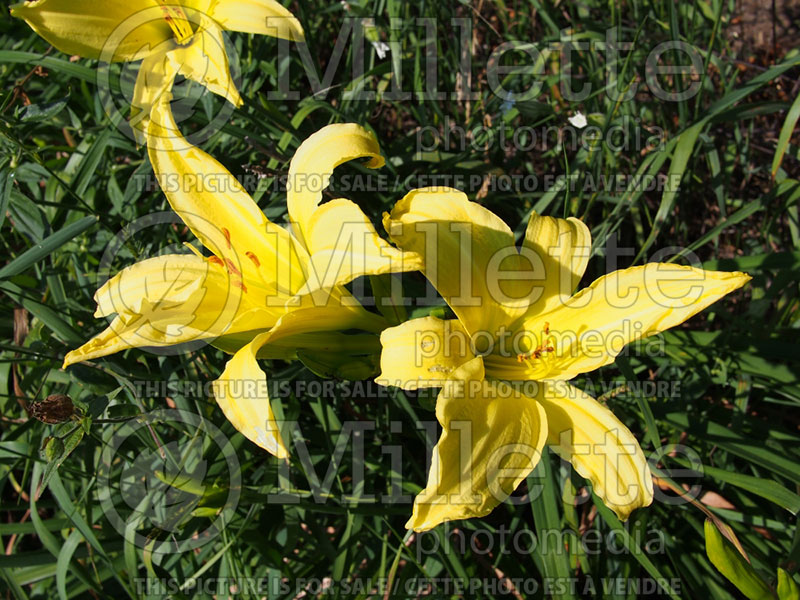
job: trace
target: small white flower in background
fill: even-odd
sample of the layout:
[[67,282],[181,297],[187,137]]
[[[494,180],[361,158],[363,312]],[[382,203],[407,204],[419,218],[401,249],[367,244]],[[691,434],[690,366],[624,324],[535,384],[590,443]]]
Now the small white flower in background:
[[501,105],[500,109],[502,114],[504,115],[512,109],[515,105],[516,101],[512,92],[508,92],[505,100]]
[[387,42],[379,41],[374,41],[376,42],[371,42],[377,54],[379,59],[384,59],[387,53],[391,49]]
[[568,118],[569,123],[575,127],[579,129],[586,127],[587,123],[586,117],[579,111],[573,116]]

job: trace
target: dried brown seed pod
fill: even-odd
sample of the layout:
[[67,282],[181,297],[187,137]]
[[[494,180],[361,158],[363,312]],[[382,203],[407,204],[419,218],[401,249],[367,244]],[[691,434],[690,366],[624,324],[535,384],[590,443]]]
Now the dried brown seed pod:
[[75,413],[75,408],[70,397],[63,394],[52,394],[43,400],[34,402],[30,404],[29,409],[30,415],[36,419],[45,423],[52,424],[62,423],[68,421]]

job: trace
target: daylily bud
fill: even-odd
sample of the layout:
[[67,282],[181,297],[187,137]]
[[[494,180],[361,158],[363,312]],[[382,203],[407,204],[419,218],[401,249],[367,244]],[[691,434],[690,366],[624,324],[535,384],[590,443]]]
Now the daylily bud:
[[45,439],[44,452],[46,458],[49,463],[59,458],[64,453],[64,444],[61,439],[53,437],[49,437]]

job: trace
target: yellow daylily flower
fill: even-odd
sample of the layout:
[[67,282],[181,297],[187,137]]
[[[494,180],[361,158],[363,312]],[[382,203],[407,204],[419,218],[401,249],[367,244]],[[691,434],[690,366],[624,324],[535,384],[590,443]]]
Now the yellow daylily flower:
[[231,76],[222,31],[232,31],[268,35],[296,41],[304,40],[303,29],[295,17],[276,0],[106,0],[99,2],[88,0],[31,0],[10,6],[12,16],[22,18],[44,39],[63,52],[106,62],[142,61],[135,85],[132,105],[131,124],[138,143],[143,143],[150,111],[164,93],[169,92],[177,73],[197,82],[239,107],[242,102]]
[[[305,140],[290,163],[289,215],[299,236],[269,221],[237,180],[219,162],[179,137],[162,135],[164,128],[178,131],[166,102],[154,109],[149,131],[149,158],[170,205],[212,255],[188,254],[159,256],[131,265],[109,280],[96,292],[97,318],[117,313],[107,328],[84,345],[66,354],[65,366],[135,347],[173,345],[203,339],[234,355],[215,385],[215,397],[227,418],[243,435],[280,458],[288,455],[267,397],[267,379],[255,358],[297,358],[300,352],[323,362],[332,352],[347,373],[347,356],[358,363],[364,355],[376,355],[380,347],[376,334],[387,325],[383,317],[365,310],[343,286],[358,276],[418,269],[420,258],[400,251],[383,241],[356,204],[342,198],[320,205],[323,191],[336,165],[358,158],[369,158],[367,166],[375,168],[384,164],[374,135],[355,124],[329,125]],[[344,334],[353,328],[370,334]]]
[[397,247],[423,256],[423,272],[456,314],[457,319],[418,318],[383,331],[380,383],[409,390],[440,386],[435,415],[444,430],[434,450],[426,488],[418,495],[407,527],[421,532],[448,520],[487,515],[534,469],[545,443],[571,463],[580,475],[591,481],[595,493],[623,520],[636,508],[652,503],[653,491],[650,471],[640,446],[630,430],[606,407],[567,382],[572,378],[613,362],[626,344],[680,324],[751,279],[741,272],[717,272],[670,264],[652,263],[609,273],[573,295],[586,268],[591,244],[589,229],[579,220],[531,216],[521,248],[516,247],[513,232],[495,215],[454,189],[428,188],[411,191],[384,218],[384,226]]

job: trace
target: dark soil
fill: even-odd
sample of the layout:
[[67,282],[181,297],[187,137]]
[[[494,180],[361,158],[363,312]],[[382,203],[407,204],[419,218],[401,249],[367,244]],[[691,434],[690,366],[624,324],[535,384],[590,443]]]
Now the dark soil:
[[739,58],[746,59],[755,54],[761,56],[768,54],[777,60],[791,49],[800,46],[800,0],[748,0],[737,0],[736,13],[727,31],[728,39]]

